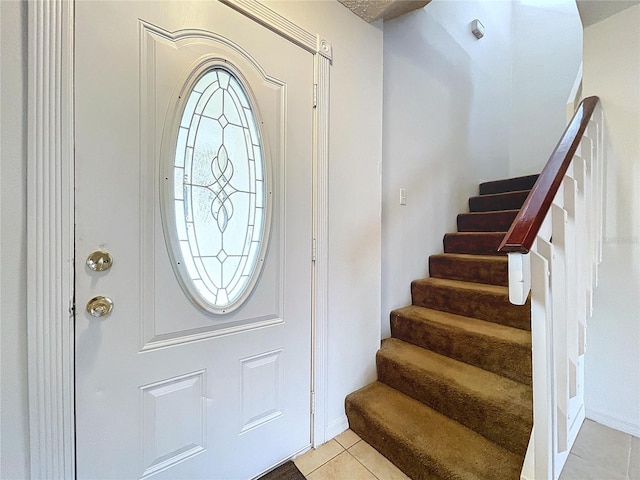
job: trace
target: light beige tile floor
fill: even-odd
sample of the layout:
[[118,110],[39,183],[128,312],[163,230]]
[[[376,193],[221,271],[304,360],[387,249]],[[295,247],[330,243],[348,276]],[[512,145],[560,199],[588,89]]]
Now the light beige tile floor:
[[312,450],[293,460],[299,470],[310,480],[410,480],[401,471],[352,431],[347,430],[335,438],[316,449]]
[[583,424],[559,480],[640,480],[640,440],[628,434],[611,429],[590,420],[586,420]]
[[[605,427],[590,420],[586,420],[582,427],[559,480],[640,480],[640,439],[624,433]],[[328,443],[308,452],[294,460],[299,470],[310,480],[408,480],[408,477],[372,447],[350,430],[346,430]]]

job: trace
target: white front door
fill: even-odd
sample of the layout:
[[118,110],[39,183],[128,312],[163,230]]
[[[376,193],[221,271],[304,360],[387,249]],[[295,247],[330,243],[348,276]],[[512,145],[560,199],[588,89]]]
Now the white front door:
[[[75,39],[76,243],[76,449],[78,478],[248,479],[309,446],[311,440],[312,142],[313,55],[219,2],[81,2],[76,3]],[[84,262],[92,252],[107,252],[113,261],[110,269],[93,270]],[[106,308],[100,299],[92,316],[84,306],[95,297],[108,297],[114,306],[108,315],[99,316]]]

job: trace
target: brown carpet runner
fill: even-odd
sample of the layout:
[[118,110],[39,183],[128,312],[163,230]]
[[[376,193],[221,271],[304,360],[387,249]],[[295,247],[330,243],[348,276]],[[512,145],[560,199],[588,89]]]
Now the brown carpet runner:
[[498,254],[497,248],[538,176],[528,176],[480,184],[480,195],[469,199],[470,212],[457,216],[458,231],[444,235],[444,253],[429,258],[429,277],[411,282],[412,305],[391,312],[391,338],[383,341],[376,358],[379,380],[347,396],[345,404],[350,428],[413,479],[506,480],[519,479],[532,425],[530,305],[516,306],[508,302],[507,257]]

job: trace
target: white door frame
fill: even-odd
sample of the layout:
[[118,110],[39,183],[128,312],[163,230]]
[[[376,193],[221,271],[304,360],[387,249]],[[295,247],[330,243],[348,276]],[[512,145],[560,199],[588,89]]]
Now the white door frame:
[[[28,364],[31,478],[37,479],[75,479],[74,360],[74,308],[83,308],[82,300],[75,306],[74,289],[74,4],[71,0],[36,0],[28,4],[28,106],[27,270]],[[309,33],[255,0],[219,0],[314,55],[313,184],[313,222],[314,252],[312,326],[312,363],[313,445],[317,446],[326,440],[327,362],[328,157],[329,137],[329,77],[332,54],[331,44],[318,35]]]

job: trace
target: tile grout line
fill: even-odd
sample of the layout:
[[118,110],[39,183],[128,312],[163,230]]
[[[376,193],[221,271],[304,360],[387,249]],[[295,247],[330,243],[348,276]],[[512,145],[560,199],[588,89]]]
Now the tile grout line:
[[333,439],[343,449],[341,451],[311,471],[304,475],[305,479],[308,479],[308,476],[337,458],[339,456],[346,452],[364,468],[377,480],[380,480],[378,476],[372,471],[354,455],[350,451],[350,449],[364,440],[360,439],[347,448],[338,441]]
[[631,471],[630,473],[631,463],[631,458],[632,452],[633,440],[631,435],[629,435],[628,444],[627,464],[626,469],[626,476],[625,474],[626,479],[630,479]]
[[335,438],[329,441],[335,441],[339,446],[342,450],[335,455],[334,455],[321,464],[319,465],[311,471],[304,475],[305,479],[307,479],[309,474],[310,475],[330,462],[346,451],[346,450]]
[[368,471],[378,480],[380,480],[379,477],[364,464],[354,455],[350,452],[350,449],[358,443],[362,442],[364,440],[359,440],[359,441],[352,445],[347,451],[351,456],[353,458]]

